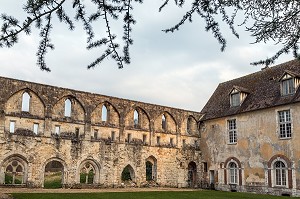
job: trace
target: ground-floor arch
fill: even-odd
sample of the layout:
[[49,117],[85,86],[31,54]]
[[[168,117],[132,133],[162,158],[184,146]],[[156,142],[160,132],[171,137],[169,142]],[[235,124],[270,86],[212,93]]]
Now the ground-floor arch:
[[2,183],[4,184],[13,185],[17,185],[26,184],[27,180],[28,170],[28,165],[26,160],[23,156],[16,154],[14,155],[12,155],[5,159],[2,165],[1,169],[4,175],[3,174],[4,179],[1,179]]
[[191,161],[188,165],[188,177],[187,182],[188,180],[188,186],[192,188],[194,188],[197,184],[197,167],[196,163],[192,161],[192,163]]
[[123,182],[130,181],[135,182],[135,174],[134,170],[131,165],[128,164],[123,170],[121,175],[121,179]]
[[146,181],[156,181],[157,179],[157,159],[153,156],[151,156],[147,158],[145,163],[146,169]]
[[63,187],[64,181],[64,171],[65,169],[62,161],[58,159],[54,159],[49,161],[46,163],[44,171],[44,188],[59,188]]

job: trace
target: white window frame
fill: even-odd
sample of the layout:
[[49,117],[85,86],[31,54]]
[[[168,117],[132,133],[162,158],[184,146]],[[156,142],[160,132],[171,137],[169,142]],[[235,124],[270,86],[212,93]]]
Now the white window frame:
[[227,120],[228,137],[228,143],[231,144],[236,144],[237,142],[237,128],[236,119],[229,119],[231,120]]
[[286,110],[282,110],[278,111],[277,116],[278,114],[278,135],[280,139],[288,139],[292,137],[292,115],[290,109]]
[[[289,177],[288,172],[289,170],[287,162],[283,159],[279,157],[272,161],[271,166],[271,171],[272,187],[281,187],[288,188],[289,182]],[[281,174],[283,174],[282,172],[278,173],[284,178],[285,182],[284,184],[282,177],[280,182],[279,184],[276,178],[276,172],[275,165],[277,162],[281,162],[286,166],[278,169],[284,169],[284,176]]]
[[[237,185],[239,181],[239,171],[238,164],[234,161],[230,161],[228,164],[228,180],[229,184],[235,184]],[[231,166],[235,165],[235,167],[233,167]]]

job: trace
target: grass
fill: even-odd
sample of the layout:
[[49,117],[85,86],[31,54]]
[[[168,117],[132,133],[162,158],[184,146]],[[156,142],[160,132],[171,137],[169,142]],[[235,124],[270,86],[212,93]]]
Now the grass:
[[52,173],[46,173],[45,175],[44,184],[44,188],[48,189],[52,189],[61,188],[62,186],[61,182],[62,180],[62,176],[61,172],[54,172]]
[[15,199],[29,199],[27,198],[34,199],[92,199],[125,199],[123,198],[130,199],[172,199],[176,198],[181,199],[281,199],[285,197],[279,196],[263,195],[247,193],[230,192],[212,191],[208,191],[182,191],[176,192],[172,191],[168,192],[169,191],[163,192],[158,191],[156,192],[115,192],[107,193],[109,192],[103,193],[11,193]]

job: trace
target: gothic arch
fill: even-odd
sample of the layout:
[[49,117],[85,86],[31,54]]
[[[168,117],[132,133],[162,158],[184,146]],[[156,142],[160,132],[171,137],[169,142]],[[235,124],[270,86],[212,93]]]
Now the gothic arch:
[[28,175],[28,163],[25,157],[19,154],[12,154],[3,160],[0,170],[0,176],[4,176],[2,177],[4,178],[0,179],[1,184],[9,184],[13,185],[18,184],[26,184]]
[[[104,101],[102,102],[96,106],[96,108],[92,111],[91,116],[91,120],[92,124],[111,124],[115,126],[119,126],[120,122],[120,114],[116,107],[109,102],[108,101]],[[107,109],[107,119],[106,121],[102,121],[102,108],[104,105]]]
[[[11,112],[17,113],[21,113],[22,111],[22,101],[23,95],[24,93],[28,93],[30,97],[29,111],[28,112],[34,115],[41,116],[39,117],[44,117],[45,115],[45,107],[46,107],[44,102],[37,93],[32,90],[28,88],[24,88],[15,92],[8,97],[5,104],[5,112],[8,113],[13,113]],[[34,106],[31,105],[34,104]]]
[[124,181],[130,181],[135,182],[136,180],[135,171],[131,165],[129,164],[126,166],[125,166],[121,174],[121,180]]
[[146,172],[146,181],[156,181],[157,179],[157,159],[153,156],[152,155],[150,156],[145,160]]
[[100,182],[100,170],[101,168],[98,162],[97,162],[93,159],[90,158],[83,160],[78,167],[77,172],[76,181],[77,183],[90,184],[99,184]]
[[[125,119],[125,126],[144,129],[150,131],[150,119],[149,115],[144,109],[139,106],[133,106],[127,113]],[[135,124],[134,121],[134,111],[137,111],[139,116],[139,120],[138,124]]]
[[[163,111],[165,112],[160,113],[156,118],[154,126],[156,131],[164,131],[174,133],[178,132],[178,126],[176,121],[174,117],[167,111]],[[165,116],[166,121],[165,128],[162,121],[162,117]]]
[[52,117],[55,119],[60,119],[65,118],[65,102],[68,98],[71,102],[71,114],[70,118],[71,118],[75,120],[84,121],[85,119],[85,115],[86,111],[82,103],[75,97],[71,95],[67,95],[62,97],[54,104],[52,111]]
[[190,134],[194,135],[198,133],[198,127],[197,120],[191,115],[190,114],[186,120],[186,129],[185,129],[188,134]]

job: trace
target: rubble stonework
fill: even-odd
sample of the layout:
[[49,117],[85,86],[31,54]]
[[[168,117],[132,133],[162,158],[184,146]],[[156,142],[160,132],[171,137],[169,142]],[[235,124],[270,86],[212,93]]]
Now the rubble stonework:
[[[94,174],[91,184],[85,186],[98,187],[120,187],[128,185],[120,178],[125,167],[130,169],[131,182],[130,186],[158,186],[181,187],[200,187],[202,166],[201,153],[199,146],[200,138],[198,123],[201,117],[200,113],[107,96],[23,81],[0,77],[0,184],[5,185],[5,177],[7,173],[14,178],[21,176],[18,186],[33,187],[43,187],[45,174],[49,163],[53,162],[62,166],[62,183],[64,187],[83,187],[80,177],[80,171],[92,169]],[[152,163],[151,180],[146,179],[146,162]],[[11,182],[10,187],[18,183]]]

